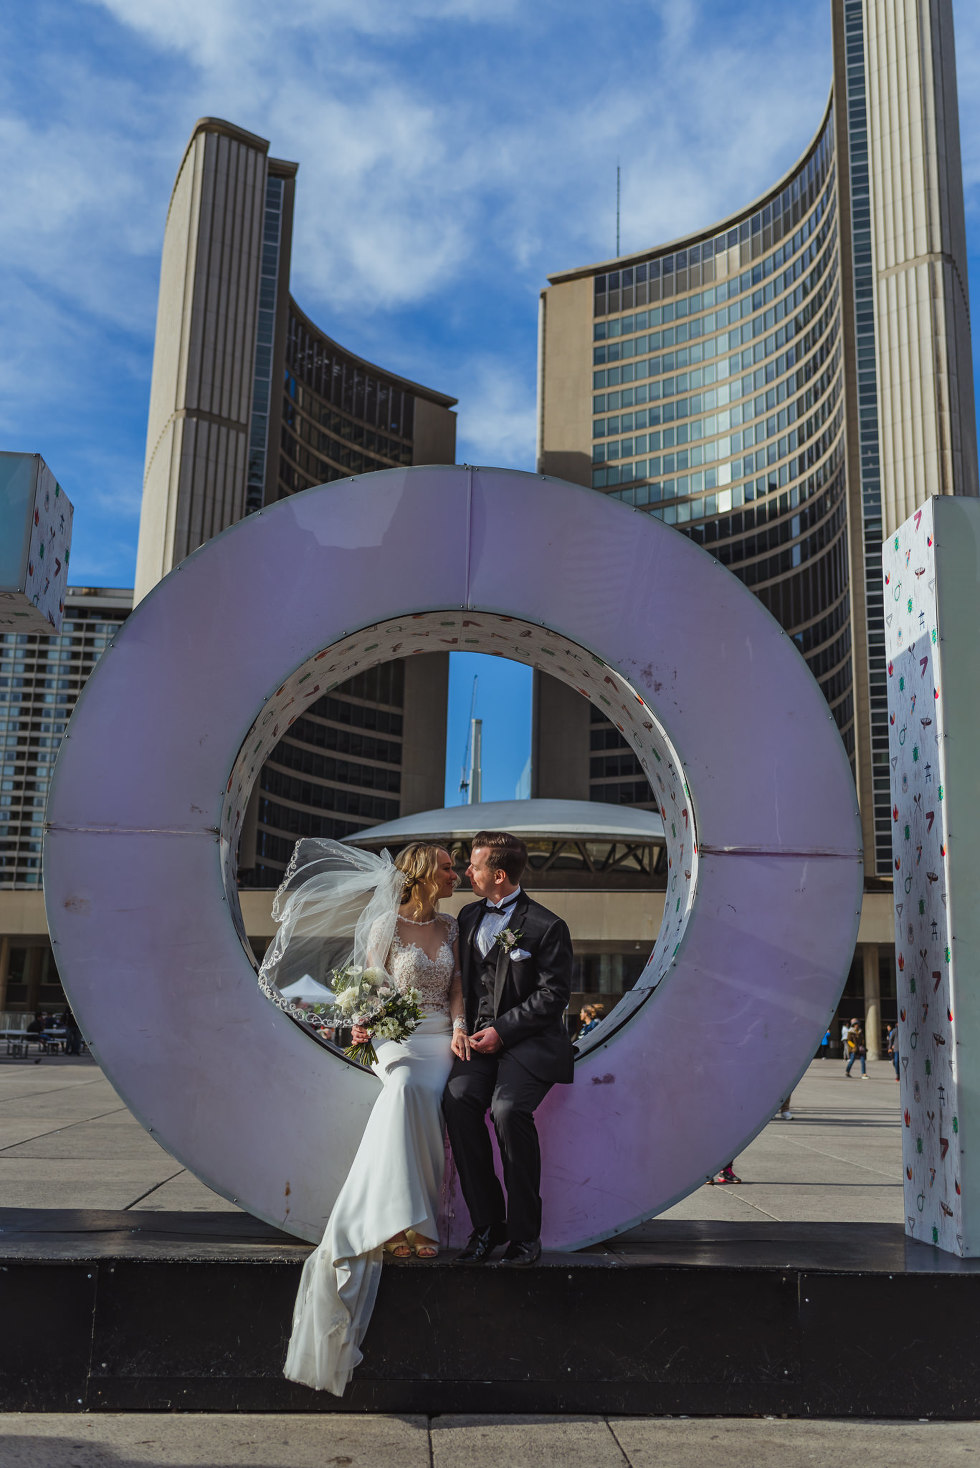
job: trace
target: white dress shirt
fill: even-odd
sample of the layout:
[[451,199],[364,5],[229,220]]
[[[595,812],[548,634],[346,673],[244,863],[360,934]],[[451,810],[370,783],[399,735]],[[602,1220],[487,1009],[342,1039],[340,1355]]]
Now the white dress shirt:
[[482,957],[486,958],[498,935],[509,926],[514,907],[522,890],[519,885],[515,890],[502,899],[500,906],[502,910],[489,910],[485,911],[476,933],[476,945]]

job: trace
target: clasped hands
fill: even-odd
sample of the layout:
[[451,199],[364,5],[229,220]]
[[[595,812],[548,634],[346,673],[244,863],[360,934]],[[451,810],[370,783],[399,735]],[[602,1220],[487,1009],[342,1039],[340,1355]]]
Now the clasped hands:
[[[487,1027],[468,1036],[463,1028],[454,1029],[451,1044],[452,1053],[461,1059],[469,1059],[471,1051],[489,1056],[496,1053],[503,1047],[499,1035],[493,1027]],[[366,1044],[371,1038],[371,1031],[360,1025],[354,1025],[351,1030],[352,1040],[355,1045]]]
[[[491,1055],[497,1053],[502,1047],[502,1042],[496,1029],[488,1026],[475,1032],[467,1038],[464,1031],[458,1030],[454,1032],[454,1053],[460,1054],[455,1048],[455,1042],[458,1036],[462,1038],[466,1044],[467,1049],[483,1055]],[[464,1058],[469,1058],[468,1052]]]

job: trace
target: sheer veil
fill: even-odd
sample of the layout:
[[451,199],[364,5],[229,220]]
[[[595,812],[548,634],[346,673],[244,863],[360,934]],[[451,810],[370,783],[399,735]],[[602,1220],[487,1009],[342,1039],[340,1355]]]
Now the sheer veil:
[[278,928],[259,969],[258,982],[266,997],[295,1018],[310,1023],[311,1014],[286,1000],[281,991],[302,977],[311,977],[328,988],[330,971],[350,963],[367,967],[369,948],[374,956],[387,954],[392,941],[404,880],[386,849],[379,855],[323,838],[302,838],[297,843],[271,909]]

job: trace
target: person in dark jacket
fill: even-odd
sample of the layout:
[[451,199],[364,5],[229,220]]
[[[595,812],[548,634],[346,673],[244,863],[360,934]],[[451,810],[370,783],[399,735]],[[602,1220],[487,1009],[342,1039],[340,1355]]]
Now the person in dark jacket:
[[[465,1016],[469,1055],[455,1060],[442,1101],[452,1150],[472,1226],[470,1239],[454,1263],[483,1264],[500,1244],[509,1244],[501,1263],[517,1267],[535,1264],[541,1253],[540,1147],[533,1114],[553,1084],[572,1082],[574,1053],[563,1018],[570,994],[573,963],[571,938],[566,924],[520,888],[528,853],[523,842],[506,832],[480,832],[474,839],[467,875],[477,900],[459,913],[459,949]],[[504,1189],[496,1175],[486,1114],[489,1108],[503,1165]]]

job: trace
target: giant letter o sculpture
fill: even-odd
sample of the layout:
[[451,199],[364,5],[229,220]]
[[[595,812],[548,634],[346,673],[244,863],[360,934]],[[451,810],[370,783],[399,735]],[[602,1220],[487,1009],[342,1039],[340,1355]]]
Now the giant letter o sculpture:
[[[541,1108],[546,1245],[572,1248],[607,1237],[669,1206],[747,1145],[800,1077],[834,1009],[855,942],[862,887],[860,832],[851,771],[827,706],[795,646],[755,598],[710,556],[655,519],[568,483],[505,470],[431,467],[382,472],[303,492],[244,520],[183,561],[135,610],[91,676],[70,724],[53,778],[44,851],[47,914],[60,972],[83,1030],[117,1091],[162,1145],[218,1192],[304,1239],[318,1238],[378,1090],[376,1078],[321,1046],[260,994],[234,885],[237,842],[244,804],[261,764],[292,719],[336,682],[389,657],[453,649],[496,651],[538,667],[577,688],[619,725],[639,756],[664,813],[670,863],[665,921],[646,969],[577,1064],[575,1085],[554,1088]],[[460,1206],[452,1232],[468,1226]]]

